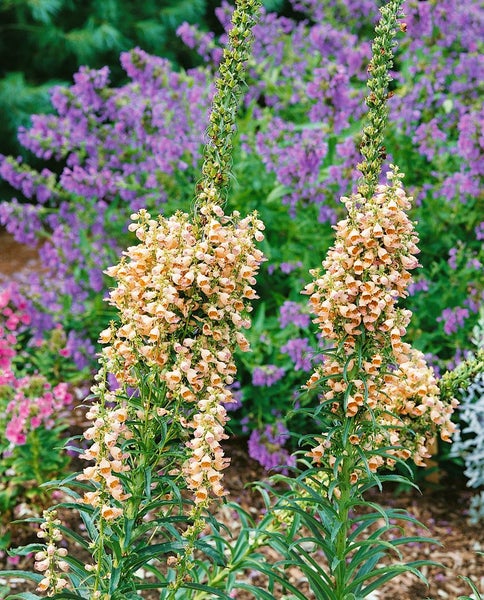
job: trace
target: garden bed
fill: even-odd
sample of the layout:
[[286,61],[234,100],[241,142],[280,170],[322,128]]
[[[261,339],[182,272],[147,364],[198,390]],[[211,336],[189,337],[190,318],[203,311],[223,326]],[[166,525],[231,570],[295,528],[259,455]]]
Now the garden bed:
[[[467,517],[470,495],[463,479],[454,480],[444,476],[438,483],[425,481],[422,487],[423,493],[413,492],[396,495],[389,489],[380,494],[374,493],[371,499],[376,500],[384,507],[403,508],[427,527],[428,531],[417,530],[411,523],[406,525],[406,535],[425,535],[433,538],[443,546],[415,544],[402,549],[406,561],[430,559],[442,563],[441,568],[422,569],[430,584],[429,588],[410,574],[402,575],[373,593],[371,598],[377,600],[423,600],[429,598],[433,600],[445,599],[454,600],[460,595],[469,595],[470,591],[462,577],[468,577],[479,586],[484,587],[484,558],[476,552],[484,550],[484,532],[480,528],[470,524]],[[266,474],[259,464],[248,456],[246,439],[235,439],[226,444],[227,453],[231,458],[231,464],[225,474],[226,485],[230,493],[229,500],[235,501],[256,519],[264,511],[263,503],[257,492],[249,487],[249,483],[263,479]],[[0,236],[2,251],[0,255],[0,272],[8,277],[36,267],[36,251],[16,243],[8,233],[1,231]],[[13,547],[37,541],[33,529],[20,524],[11,526]],[[32,556],[13,560],[4,555],[0,559],[0,569],[31,569],[33,561]],[[237,538],[237,524],[232,510],[222,504],[218,511],[218,517]],[[78,435],[84,426],[82,411],[73,412],[70,435]],[[10,581],[11,590],[18,592],[32,591],[36,587],[19,578]],[[292,583],[304,591],[305,583],[299,572],[294,568]],[[276,561],[279,557],[267,547],[264,551],[268,561]],[[74,530],[78,529],[78,524],[71,521],[77,516],[71,510],[66,516]],[[238,600],[248,600],[253,597],[244,592],[237,594]],[[257,583],[259,575],[247,572],[246,577]],[[148,600],[156,600],[158,594],[152,592],[144,598]],[[77,548],[71,547],[69,551],[83,559]],[[22,510],[24,516],[29,516],[29,506],[25,505]],[[0,595],[5,581],[0,576]],[[308,600],[313,600],[313,596],[308,593]]]
[[[378,501],[383,507],[402,508],[428,527],[428,532],[416,529],[410,525],[406,527],[406,535],[428,535],[443,545],[415,545],[403,548],[404,560],[422,560],[429,559],[442,563],[442,568],[422,569],[430,583],[429,589],[409,573],[399,577],[372,594],[371,598],[382,600],[423,600],[429,598],[433,600],[446,599],[455,600],[461,595],[469,595],[470,590],[461,577],[469,577],[479,586],[484,586],[484,558],[475,552],[484,550],[484,531],[469,523],[466,515],[470,494],[462,482],[443,481],[438,485],[426,484],[421,495],[416,492],[397,495],[388,490],[378,495]],[[227,453],[233,461],[224,476],[230,493],[230,500],[236,501],[255,518],[262,513],[263,504],[256,491],[250,489],[246,484],[263,478],[265,474],[258,464],[247,456],[245,440],[235,440],[227,445]],[[12,546],[36,541],[33,531],[22,525],[16,525],[12,527],[13,537]],[[222,505],[218,512],[220,521],[226,524],[236,539],[237,531],[233,511]],[[0,561],[0,568],[31,568],[32,557],[22,558],[15,566],[4,556]],[[20,592],[33,590],[33,586],[24,581],[11,581],[12,590]],[[305,586],[304,577],[294,568],[292,583],[302,590]],[[279,557],[270,549],[264,549],[268,561],[275,561]],[[253,597],[242,591],[236,597],[240,600],[248,600]],[[252,578],[253,584],[258,581],[258,574],[246,573],[247,578]],[[152,592],[144,598],[155,600],[158,596]],[[74,515],[71,510],[67,518],[72,519]],[[70,548],[70,552],[76,554],[76,548]],[[308,594],[308,600],[313,600],[313,596]],[[374,493],[373,501],[377,499]]]

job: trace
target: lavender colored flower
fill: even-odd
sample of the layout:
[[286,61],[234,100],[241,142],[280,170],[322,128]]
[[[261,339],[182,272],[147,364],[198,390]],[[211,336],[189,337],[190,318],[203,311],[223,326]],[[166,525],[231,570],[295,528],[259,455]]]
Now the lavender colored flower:
[[294,364],[294,369],[297,371],[301,370],[307,372],[311,371],[313,362],[312,358],[313,352],[312,348],[310,347],[308,338],[296,338],[294,339],[290,339],[286,344],[281,347],[281,352],[285,353],[289,355]]
[[479,242],[480,241],[484,240],[484,221],[482,222],[481,222],[476,226],[475,231],[476,238]]
[[439,128],[439,124],[435,118],[430,121],[422,124],[416,128],[414,135],[414,141],[418,144],[420,153],[426,157],[430,162],[434,157],[435,155],[447,140],[445,133]]
[[296,302],[290,301],[285,301],[280,308],[279,321],[281,328],[286,328],[290,323],[300,328],[305,328],[310,325],[311,319],[309,315],[306,311],[306,306]]
[[224,406],[226,410],[230,412],[235,411],[242,407],[243,393],[241,389],[241,385],[239,381],[234,381],[234,383],[230,386],[230,390],[232,394],[232,401],[225,404]]
[[433,370],[436,377],[439,378],[441,377],[441,371],[439,363],[440,363],[438,356],[434,354],[430,353],[425,353],[424,355],[427,363]]
[[483,305],[484,301],[484,290],[480,289],[473,285],[469,285],[468,290],[468,294],[467,298],[463,302],[466,307],[473,313],[478,313]]
[[296,261],[298,262],[284,262],[279,265],[279,267],[282,273],[287,274],[288,274],[299,268],[303,267],[303,265],[301,261]]
[[455,352],[454,356],[450,360],[446,361],[444,366],[446,371],[450,371],[454,370],[458,367],[460,363],[467,359],[472,354],[470,350],[464,350],[458,347]]
[[456,270],[457,268],[457,262],[459,250],[455,247],[450,249],[449,254],[449,258],[447,262],[451,269]]
[[295,459],[284,447],[290,436],[288,430],[280,420],[275,423],[266,425],[262,431],[256,430],[252,431],[248,441],[248,446],[249,456],[260,463],[266,470],[276,470],[287,474],[287,466],[295,466]]
[[425,292],[429,290],[429,281],[423,278],[416,281],[414,281],[409,284],[407,289],[409,296],[412,296],[421,291],[425,291]]
[[240,423],[242,430],[243,433],[248,433],[249,429],[248,425],[250,420],[249,416],[245,416],[240,419]]
[[252,373],[252,385],[260,387],[269,387],[273,385],[284,377],[285,373],[285,369],[270,364],[259,367],[255,367]]
[[212,32],[201,32],[197,27],[186,22],[178,27],[176,33],[189,48],[195,49],[200,56],[208,63],[214,65],[218,65],[223,55],[223,51],[221,47],[217,46],[214,39],[215,37]]
[[469,309],[460,307],[456,307],[454,308],[447,308],[443,310],[441,315],[437,319],[438,322],[444,322],[444,332],[448,335],[458,332],[456,331],[463,326],[465,319],[469,317]]
[[458,125],[459,133],[458,146],[461,156],[468,162],[469,172],[473,175],[481,176],[484,175],[484,138],[482,134],[482,130],[484,122],[484,107],[477,112],[470,112],[462,115]]

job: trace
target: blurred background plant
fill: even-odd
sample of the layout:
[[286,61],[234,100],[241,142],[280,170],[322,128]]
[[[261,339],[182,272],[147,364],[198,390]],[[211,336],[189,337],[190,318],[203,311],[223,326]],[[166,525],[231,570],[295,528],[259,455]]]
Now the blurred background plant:
[[104,2],[69,0],[42,0],[34,2],[30,0],[4,0],[0,6],[1,33],[0,38],[0,109],[7,118],[1,121],[2,152],[16,153],[23,150],[16,140],[16,131],[20,125],[27,125],[31,114],[41,112],[51,112],[49,90],[54,83],[69,82],[74,72],[82,65],[99,68],[107,64],[112,65],[113,77],[118,82],[122,80],[123,74],[118,65],[119,52],[140,44],[148,51],[166,56],[177,63],[192,62],[193,58],[185,46],[176,40],[175,30],[183,21],[198,22],[204,18],[209,4],[206,0],[168,1],[155,0],[134,4],[125,0],[108,0]]
[[[149,52],[169,58],[174,65],[193,66],[201,61],[198,56],[176,37],[175,31],[184,22],[201,24],[205,29],[220,26],[213,12],[218,0],[151,0],[137,4],[126,0],[107,0],[102,2],[73,0],[3,0],[0,5],[0,109],[5,117],[0,125],[0,153],[25,153],[25,149],[18,143],[16,133],[19,126],[28,124],[32,114],[52,111],[48,92],[53,85],[62,82],[67,86],[74,72],[83,64],[96,69],[109,64],[113,83],[119,84],[126,79],[119,65],[119,53],[139,45]],[[264,4],[272,10],[284,4],[282,0],[268,0]]]
[[[74,84],[51,90],[52,114],[34,116],[18,132],[27,159],[0,156],[0,175],[9,187],[0,206],[0,223],[21,242],[38,248],[41,269],[17,279],[32,316],[31,335],[38,340],[57,327],[65,333],[70,363],[77,368],[92,368],[97,336],[114,315],[102,300],[109,284],[102,273],[135,238],[126,230],[129,214],[142,207],[168,215],[191,204],[215,70],[232,8],[225,0],[213,13],[214,2],[193,3],[193,15],[183,14],[182,3],[174,3],[165,22],[169,49],[153,48],[132,23],[124,30],[123,2],[89,3],[79,13],[80,24],[68,24],[68,2],[35,15],[36,21],[67,32],[83,26],[87,31],[84,41],[104,23],[120,32],[99,45],[100,53],[74,75]],[[352,193],[358,159],[370,36],[380,3],[372,0],[293,0],[268,3],[255,32],[255,45],[245,103],[238,122],[231,207],[245,214],[257,208],[267,228],[263,250],[268,259],[257,284],[260,299],[255,309],[250,337],[253,353],[239,357],[240,384],[231,423],[234,433],[251,435],[251,454],[269,466],[269,455],[283,451],[287,429],[301,431],[309,425],[301,419],[287,424],[287,412],[299,387],[318,362],[323,348],[310,326],[310,318],[298,293],[308,281],[315,255],[322,256],[333,241],[332,226],[344,211],[337,198]],[[407,1],[405,33],[395,60],[394,94],[390,101],[390,127],[385,139],[386,163],[398,163],[406,174],[406,186],[418,204],[412,211],[420,237],[420,276],[412,286],[405,305],[415,314],[407,337],[440,372],[456,366],[472,351],[471,332],[477,321],[483,292],[482,265],[482,195],[479,184],[484,163],[482,140],[478,132],[481,107],[477,82],[482,79],[482,13],[476,0],[447,0]],[[11,23],[17,23],[22,5],[26,18],[34,19],[32,3],[4,3]],[[69,50],[71,63],[59,78],[65,81],[88,54]],[[121,40],[144,47],[121,53],[122,73],[112,59],[122,48],[115,43]],[[154,3],[145,4],[135,19],[149,20]],[[106,5],[117,17],[98,17]],[[176,63],[148,54],[146,50],[175,59]],[[179,40],[168,33],[177,29]],[[102,67],[110,56],[110,69]]]
[[[451,456],[460,458],[465,466],[464,473],[467,478],[467,487],[476,490],[471,500],[470,509],[470,521],[476,524],[484,520],[484,389],[484,374],[481,370],[460,393],[460,405],[458,409],[460,426],[457,430],[457,435],[452,446]],[[481,364],[484,360],[484,310],[481,309],[479,321],[473,331],[473,338],[477,351],[480,351]]]
[[10,532],[7,524],[13,518],[37,512],[49,502],[49,494],[41,485],[60,474],[68,467],[69,457],[63,450],[65,431],[72,424],[72,410],[74,399],[66,380],[81,382],[89,376],[87,372],[73,374],[66,355],[65,338],[60,330],[56,330],[42,342],[30,345],[31,338],[30,331],[31,321],[27,303],[13,284],[0,290],[0,522],[0,551],[8,546],[10,541]]

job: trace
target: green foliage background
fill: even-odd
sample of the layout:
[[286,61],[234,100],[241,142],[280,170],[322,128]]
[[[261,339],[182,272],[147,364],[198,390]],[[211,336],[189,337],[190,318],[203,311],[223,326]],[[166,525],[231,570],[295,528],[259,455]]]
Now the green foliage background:
[[[176,30],[183,22],[196,23],[204,29],[221,32],[221,26],[214,13],[214,8],[220,4],[216,0],[0,0],[0,114],[0,154],[26,154],[16,139],[17,127],[29,125],[30,114],[50,112],[49,91],[53,85],[72,82],[72,76],[82,64],[93,68],[110,67],[112,84],[121,84],[125,76],[119,64],[119,54],[136,46],[150,53],[170,59],[176,65],[190,67],[199,63],[199,56],[187,48],[176,36]],[[267,10],[288,10],[284,0],[265,0],[264,5]]]

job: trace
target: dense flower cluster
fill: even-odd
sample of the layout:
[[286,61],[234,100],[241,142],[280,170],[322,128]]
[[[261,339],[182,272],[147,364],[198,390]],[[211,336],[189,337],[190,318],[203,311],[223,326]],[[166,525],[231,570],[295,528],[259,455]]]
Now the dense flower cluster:
[[46,544],[45,550],[40,551],[35,554],[35,569],[41,572],[44,576],[38,585],[37,590],[43,592],[47,592],[47,596],[51,597],[65,590],[69,583],[67,579],[61,574],[69,571],[69,566],[65,559],[67,552],[66,548],[59,547],[59,543],[64,539],[59,528],[61,522],[57,517],[56,511],[52,510],[48,510],[43,513],[44,522],[40,526],[40,530],[37,535],[41,539],[45,540]]
[[[323,263],[324,273],[312,272],[315,278],[305,289],[323,336],[336,342],[338,348],[316,369],[308,383],[310,387],[321,380],[325,381],[323,399],[330,404],[333,413],[365,421],[370,415],[380,426],[377,434],[362,427],[350,441],[370,452],[381,447],[389,447],[386,460],[376,453],[367,462],[372,471],[383,465],[394,466],[392,455],[404,460],[411,457],[419,466],[427,456],[438,429],[443,440],[449,441],[455,426],[449,421],[457,402],[446,405],[439,400],[439,392],[433,372],[426,364],[423,354],[402,341],[412,313],[396,306],[398,299],[406,296],[411,277],[409,270],[417,266],[417,236],[407,215],[410,203],[401,185],[399,172],[395,169],[388,176],[391,185],[378,187],[374,196],[367,202],[358,194],[343,199],[348,211],[348,217],[337,224],[335,242]],[[327,454],[333,465],[338,450],[333,442],[323,437],[310,454],[317,463]],[[359,354],[364,339],[364,356]],[[355,482],[359,475],[354,472]]]
[[218,496],[224,494],[220,471],[228,464],[220,444],[225,437],[224,428],[227,417],[224,405],[233,401],[230,389],[236,369],[232,355],[237,345],[243,352],[249,349],[248,341],[240,330],[249,326],[249,300],[257,297],[253,287],[263,255],[254,245],[254,240],[261,241],[263,225],[254,214],[242,219],[238,213],[227,216],[219,206],[209,203],[201,207],[199,221],[194,222],[184,213],[176,213],[173,217],[153,219],[144,209],[133,215],[132,229],[141,243],[128,249],[123,260],[106,272],[116,280],[117,286],[110,292],[110,301],[119,311],[120,324],[111,326],[101,334],[100,341],[108,345],[103,350],[107,368],[122,384],[137,385],[135,369],[141,365],[158,371],[166,390],[166,408],[162,409],[161,416],[180,405],[186,406],[189,419],[174,415],[193,431],[193,438],[188,442],[189,456],[183,468],[189,488],[195,491],[196,502],[203,503],[211,492]]
[[310,295],[310,302],[324,337],[331,340],[344,340],[346,348],[355,348],[355,338],[365,332],[371,332],[376,341],[383,345],[387,332],[391,335],[393,351],[398,355],[401,337],[405,334],[410,317],[409,311],[397,309],[396,300],[407,295],[406,289],[411,279],[409,270],[419,266],[415,256],[419,251],[416,245],[418,238],[406,213],[410,207],[410,202],[398,181],[392,186],[380,186],[371,201],[367,202],[358,194],[342,199],[348,211],[348,218],[340,221],[336,227],[336,240],[323,262],[324,274],[320,277],[318,269],[311,272],[316,279],[306,287],[305,292]]
[[[449,404],[445,403],[439,398],[440,394],[436,379],[431,368],[427,366],[424,356],[420,351],[410,348],[406,360],[400,359],[397,369],[390,374],[385,374],[385,384],[382,391],[391,415],[382,415],[379,420],[389,428],[389,434],[402,448],[398,450],[389,450],[390,455],[394,453],[398,456],[405,459],[411,456],[415,463],[420,466],[425,466],[425,459],[430,457],[430,451],[436,443],[436,432],[439,431],[441,439],[449,443],[455,431],[455,425],[451,421],[451,417],[458,403],[454,398]],[[393,423],[396,427],[395,431],[391,429]]]

